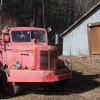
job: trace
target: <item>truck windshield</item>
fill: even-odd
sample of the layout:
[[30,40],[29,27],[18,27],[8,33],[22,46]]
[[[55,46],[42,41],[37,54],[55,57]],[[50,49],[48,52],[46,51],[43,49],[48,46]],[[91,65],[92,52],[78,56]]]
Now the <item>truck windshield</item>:
[[39,42],[46,42],[46,36],[45,32],[41,31],[32,31],[31,34],[31,38],[34,39],[38,39]]
[[21,31],[12,31],[11,36],[12,34],[12,40],[15,42],[30,42],[31,41],[30,36],[30,31],[23,31],[19,30]]

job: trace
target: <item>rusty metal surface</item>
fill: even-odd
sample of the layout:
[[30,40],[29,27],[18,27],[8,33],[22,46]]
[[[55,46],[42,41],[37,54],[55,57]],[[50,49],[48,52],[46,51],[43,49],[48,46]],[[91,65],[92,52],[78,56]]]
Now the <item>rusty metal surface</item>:
[[40,51],[40,69],[48,69],[48,56],[50,56],[50,60],[49,58],[50,64],[50,69],[56,69],[57,67],[57,49],[55,50],[50,50],[50,55],[48,55],[48,51],[43,51],[45,50]]

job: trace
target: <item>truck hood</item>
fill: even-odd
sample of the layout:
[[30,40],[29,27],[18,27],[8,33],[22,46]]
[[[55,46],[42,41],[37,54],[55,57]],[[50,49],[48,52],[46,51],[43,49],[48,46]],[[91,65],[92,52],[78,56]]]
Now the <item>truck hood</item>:
[[47,49],[49,47],[55,49],[56,47],[55,46],[45,45],[39,45],[27,44],[19,44],[12,47],[16,50],[27,51],[31,51],[35,50],[35,48]]
[[[25,69],[26,68],[30,69],[33,68],[34,65],[34,69],[38,70],[40,68],[40,64],[43,68],[45,68],[44,65],[45,65],[47,69],[48,67],[47,68],[48,64],[48,62],[47,58],[48,60],[48,55],[49,51],[51,52],[50,56],[52,56],[52,59],[50,61],[52,62],[50,62],[52,66],[53,69],[56,64],[55,63],[57,59],[57,57],[55,53],[58,53],[54,51],[56,50],[57,52],[57,48],[56,46],[44,45],[40,45],[26,44],[17,44],[13,46],[12,45],[12,50],[13,58],[14,62],[17,61],[21,63],[22,67],[23,68]],[[11,65],[13,64],[11,61]],[[14,67],[13,67],[11,68],[16,68]]]

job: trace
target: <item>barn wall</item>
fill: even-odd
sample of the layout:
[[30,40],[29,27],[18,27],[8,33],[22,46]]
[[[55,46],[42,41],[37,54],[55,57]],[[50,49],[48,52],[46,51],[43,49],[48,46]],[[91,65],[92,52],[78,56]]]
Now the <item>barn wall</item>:
[[100,9],[96,12],[90,17],[81,24],[75,29],[72,31],[67,35],[63,38],[63,55],[70,55],[71,54],[76,56],[89,55],[88,41],[87,26],[85,26],[89,23],[99,22],[100,20]]

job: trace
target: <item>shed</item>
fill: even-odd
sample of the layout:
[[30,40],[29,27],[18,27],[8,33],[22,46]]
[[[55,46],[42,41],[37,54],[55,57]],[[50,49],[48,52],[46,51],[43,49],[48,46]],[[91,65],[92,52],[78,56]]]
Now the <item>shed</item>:
[[80,56],[87,56],[100,55],[100,1],[92,8],[79,19],[71,26],[66,30],[62,33],[60,35],[63,39],[63,55],[67,55]]

